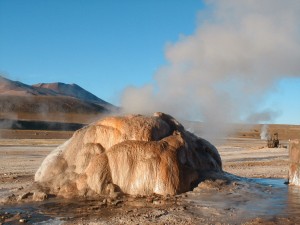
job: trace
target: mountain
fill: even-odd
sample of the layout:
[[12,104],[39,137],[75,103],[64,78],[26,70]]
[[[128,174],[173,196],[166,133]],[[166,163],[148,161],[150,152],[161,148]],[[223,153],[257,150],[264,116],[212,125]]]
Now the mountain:
[[43,83],[32,85],[28,85],[17,81],[13,81],[0,76],[0,120],[6,119],[15,120],[61,122],[66,123],[79,123],[84,124],[92,122],[94,119],[118,110],[119,108],[99,98],[76,84],[52,83],[49,84]]
[[13,81],[0,76],[0,95],[10,95],[17,96],[15,95],[21,96],[40,95],[46,96],[47,95],[51,96],[55,96],[58,94],[52,91],[54,90],[41,88],[31,86],[17,81]]
[[109,103],[101,99],[89,92],[84,89],[78,85],[76,84],[67,84],[59,82],[55,83],[41,83],[33,85],[31,86],[40,89],[44,89],[49,91],[53,91],[53,92],[63,96],[67,96],[76,98],[81,100],[95,103],[107,107],[114,106]]

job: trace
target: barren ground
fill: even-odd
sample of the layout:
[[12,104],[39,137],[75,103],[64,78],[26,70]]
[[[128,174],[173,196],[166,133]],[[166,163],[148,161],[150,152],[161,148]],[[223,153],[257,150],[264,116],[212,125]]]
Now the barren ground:
[[[194,191],[176,196],[125,196],[115,199],[103,198],[95,200],[78,199],[74,200],[51,199],[41,202],[32,202],[5,204],[0,205],[0,224],[18,224],[19,220],[25,218],[28,224],[43,222],[55,224],[158,224],[297,224],[299,220],[300,204],[299,189],[282,184],[288,175],[288,148],[277,148],[271,149],[266,147],[266,142],[258,139],[248,138],[231,138],[226,140],[219,141],[215,144],[222,158],[224,171],[240,177],[234,177],[235,182],[230,182],[220,179],[202,182]],[[65,139],[0,139],[0,199],[7,195],[12,196],[17,193],[27,193],[32,186],[35,172],[47,154],[57,146],[65,141]],[[288,146],[288,141],[282,141],[284,146]],[[265,178],[248,180],[244,178]],[[52,137],[57,137],[51,133]]]

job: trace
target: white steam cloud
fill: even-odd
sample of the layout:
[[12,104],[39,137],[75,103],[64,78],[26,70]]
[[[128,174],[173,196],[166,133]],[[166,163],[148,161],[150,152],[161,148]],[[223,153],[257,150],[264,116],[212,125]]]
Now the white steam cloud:
[[272,89],[278,80],[284,77],[300,76],[300,2],[296,0],[225,0],[207,0],[209,13],[199,15],[199,25],[193,35],[183,37],[176,43],[168,45],[165,53],[168,63],[155,74],[153,83],[140,88],[128,87],[123,93],[121,103],[127,113],[151,113],[155,111],[163,111],[177,117],[192,120],[202,120],[208,125],[206,129],[213,136],[226,132],[228,122],[246,121],[249,117],[252,123],[256,117],[274,118],[274,112],[265,109],[261,112],[259,108],[265,94]]
[[261,140],[268,140],[269,136],[269,130],[268,132],[269,128],[270,127],[266,124],[263,124],[265,125],[262,125],[260,134]]

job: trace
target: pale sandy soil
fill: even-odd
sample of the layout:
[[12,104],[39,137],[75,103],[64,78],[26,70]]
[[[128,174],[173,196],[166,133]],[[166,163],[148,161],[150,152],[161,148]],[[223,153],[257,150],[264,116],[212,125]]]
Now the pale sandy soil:
[[266,148],[266,141],[261,140],[257,139],[243,138],[232,138],[227,140],[222,144],[216,146],[222,158],[223,166],[224,171],[240,176],[244,177],[267,178],[287,178],[288,172],[288,141],[281,141],[282,145],[287,147],[281,148]]
[[[292,193],[283,183],[287,176],[288,170],[288,148],[266,149],[266,142],[257,139],[241,138],[232,138],[215,144],[219,151],[222,158],[224,171],[241,177],[254,178],[281,178],[281,180],[262,180],[262,184],[243,179],[234,178],[234,182],[228,182],[218,178],[216,182],[208,181],[204,182],[193,191],[177,196],[166,197],[156,196],[142,197],[138,196],[130,197],[126,196],[119,199],[83,200],[70,201],[58,199],[42,203],[29,203],[7,206],[6,204],[0,205],[0,223],[15,224],[23,216],[28,216],[28,224],[48,219],[47,223],[58,224],[157,224],[296,224],[299,218],[293,214],[284,213],[287,206],[287,200],[296,189],[292,189]],[[3,139],[0,142],[0,197],[9,194],[17,193],[30,189],[33,182],[33,175],[47,154],[58,145],[64,142],[64,140],[54,139],[25,139],[21,140]],[[295,204],[288,205],[289,210],[300,210],[300,197]],[[25,212],[24,215],[20,211]]]
[[6,193],[6,191],[13,191],[27,187],[33,183],[33,177],[35,172],[40,165],[42,161],[45,157],[51,151],[60,144],[66,140],[52,139],[18,139],[20,140],[12,139],[0,139],[0,197]]

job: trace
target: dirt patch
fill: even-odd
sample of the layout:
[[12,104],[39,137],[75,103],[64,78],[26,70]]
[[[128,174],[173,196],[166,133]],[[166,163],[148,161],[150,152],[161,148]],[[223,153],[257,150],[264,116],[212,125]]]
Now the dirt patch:
[[[59,131],[31,130],[18,130],[4,129],[0,129],[0,135],[1,141],[4,139],[18,139],[22,141],[24,139],[34,139],[32,140],[39,139],[43,139],[41,140],[48,139],[63,139],[64,141],[72,136],[74,132],[72,131]],[[18,143],[19,142],[15,143],[18,144]]]
[[[228,140],[222,144],[216,146],[221,156],[223,164],[223,169],[228,172],[239,176],[246,177],[274,178],[280,178],[287,179],[288,173],[288,148],[266,148],[266,141],[261,140],[257,139],[241,139],[233,138]],[[288,142],[284,141],[282,142],[286,145],[288,145]]]

